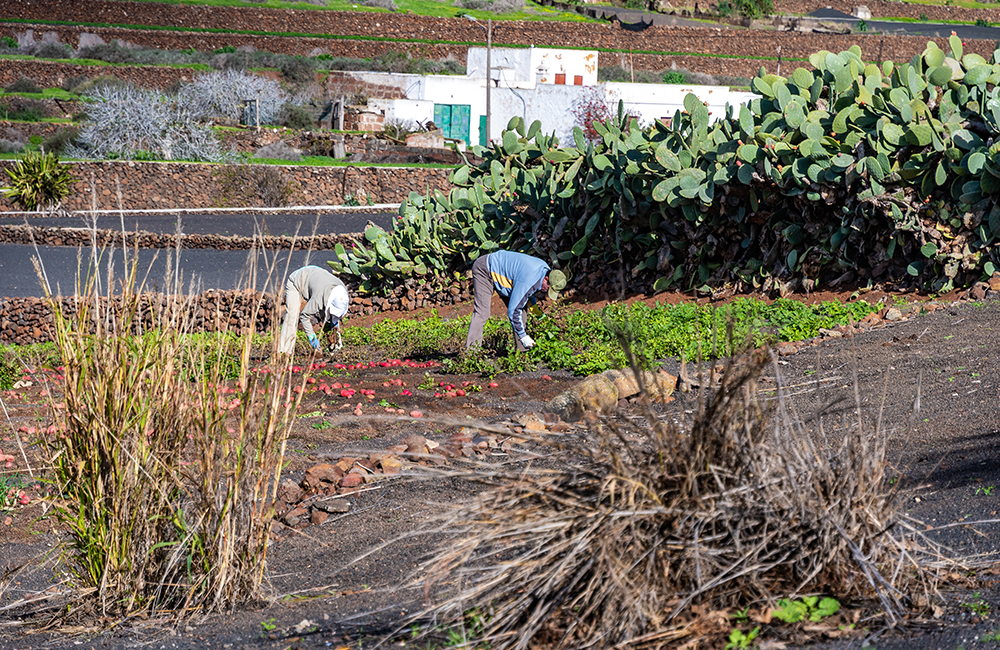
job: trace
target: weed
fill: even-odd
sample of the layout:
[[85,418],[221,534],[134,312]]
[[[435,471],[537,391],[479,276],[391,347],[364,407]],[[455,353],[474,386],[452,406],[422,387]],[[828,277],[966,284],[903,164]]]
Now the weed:
[[730,617],[734,619],[735,622],[740,623],[744,623],[749,621],[749,607],[742,610],[737,610],[736,613],[730,615]]
[[968,610],[972,613],[982,617],[988,616],[991,610],[990,604],[981,597],[979,592],[974,592],[972,601],[961,603],[961,607]]
[[478,346],[468,349],[462,350],[455,359],[446,359],[442,365],[447,372],[458,374],[481,374],[487,376],[494,376],[499,371],[499,361],[495,364],[485,346]]
[[41,93],[42,90],[34,80],[23,76],[5,87],[6,92],[11,93],[23,93],[34,94]]
[[866,20],[860,18],[857,25],[857,32],[868,32],[868,25]]
[[745,634],[740,629],[733,629],[729,637],[725,650],[744,649],[750,648],[753,641],[759,633],[760,627],[754,627],[749,633]]
[[665,74],[662,79],[662,83],[667,84],[684,84],[686,81],[684,74],[682,72],[674,71],[670,71]]
[[985,643],[995,643],[1000,642],[1000,630],[994,630],[994,631],[984,634],[980,637],[981,641]]
[[975,492],[977,496],[981,494],[985,496],[991,496],[994,490],[994,486],[989,486],[987,487],[978,487]]
[[331,422],[324,420],[312,424],[310,428],[317,430],[324,430],[329,429],[335,427]]
[[978,27],[990,27],[992,26],[990,22],[989,21],[982,18],[977,18],[975,21],[975,26]]
[[806,620],[817,622],[836,613],[840,608],[840,604],[836,599],[827,597],[822,599],[816,596],[811,596],[796,600],[784,599],[779,600],[778,608],[773,611],[773,617],[788,623],[793,623]]
[[430,374],[425,372],[423,378],[421,382],[416,388],[422,390],[433,390],[437,384],[434,378]]
[[261,622],[260,624],[262,628],[265,632],[269,632],[274,630],[277,626],[275,617]]

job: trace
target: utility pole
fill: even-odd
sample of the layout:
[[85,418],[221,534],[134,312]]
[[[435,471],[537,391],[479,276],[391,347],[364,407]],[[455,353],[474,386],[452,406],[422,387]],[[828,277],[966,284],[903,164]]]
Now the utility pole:
[[486,145],[488,148],[490,141],[491,105],[491,88],[492,84],[491,63],[492,35],[492,20],[488,18],[486,31],[487,35],[486,70],[486,130],[485,135]]

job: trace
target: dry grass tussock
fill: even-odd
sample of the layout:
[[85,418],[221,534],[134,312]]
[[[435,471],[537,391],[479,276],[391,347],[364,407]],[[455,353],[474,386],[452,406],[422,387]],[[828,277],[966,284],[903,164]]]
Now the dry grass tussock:
[[[766,398],[758,392],[757,379],[770,362],[765,353],[730,361],[718,387],[686,399],[698,402],[664,416],[647,403],[644,417],[632,422],[622,418],[594,419],[588,436],[561,441],[536,440],[543,458],[517,470],[478,467],[467,476],[493,486],[477,500],[450,513],[440,528],[457,535],[424,568],[426,594],[449,594],[413,618],[427,630],[465,627],[470,647],[529,648],[542,631],[549,647],[598,648],[678,646],[700,635],[694,611],[765,609],[779,598],[818,594],[874,605],[887,625],[899,624],[907,608],[929,602],[936,592],[938,570],[951,564],[896,511],[896,494],[886,473],[885,434],[858,419],[847,431],[826,432],[819,414],[810,424],[818,432],[809,434],[785,397]],[[472,630],[467,624],[469,611],[477,612]]]
[[285,442],[299,401],[289,399],[293,386],[307,378],[285,372],[288,361],[271,349],[270,373],[251,372],[251,337],[192,337],[195,292],[184,293],[178,276],[168,297],[149,301],[133,261],[120,282],[109,274],[100,281],[96,262],[76,290],[76,310],[67,314],[56,297],[48,296],[55,315],[56,343],[65,368],[64,403],[52,403],[55,428],[46,442],[54,494],[50,500],[56,518],[68,533],[60,568],[71,591],[52,601],[57,617],[61,603],[62,624],[117,625],[133,617],[197,617],[263,598],[270,517],[269,502],[277,486]]

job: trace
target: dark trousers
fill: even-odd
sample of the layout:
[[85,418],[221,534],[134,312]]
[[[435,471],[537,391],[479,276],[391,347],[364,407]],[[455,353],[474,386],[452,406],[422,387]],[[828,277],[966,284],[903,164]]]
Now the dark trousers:
[[[490,315],[492,298],[494,291],[494,285],[490,273],[487,259],[490,255],[485,255],[478,258],[472,265],[474,306],[466,344],[466,348],[482,345],[484,337],[484,326]],[[518,351],[526,350],[519,340],[515,335],[515,346]],[[522,311],[521,317],[523,325],[526,326],[526,312]]]

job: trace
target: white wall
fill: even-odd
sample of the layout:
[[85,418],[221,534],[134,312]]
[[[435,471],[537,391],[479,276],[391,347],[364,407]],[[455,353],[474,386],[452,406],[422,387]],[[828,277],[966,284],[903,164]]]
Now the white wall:
[[[573,85],[575,76],[582,76],[582,85],[593,85],[597,83],[597,71],[598,51],[568,50],[531,47],[533,48],[492,48],[490,64],[493,70],[492,78],[500,85],[521,88],[532,88],[537,84],[556,84],[556,73],[565,75],[565,84]],[[467,54],[467,76],[480,78],[485,77],[486,59],[486,48],[470,47]],[[539,70],[544,70],[544,74],[539,76]]]
[[[572,143],[573,105],[585,92],[593,92],[593,88],[569,85],[540,84],[534,87],[518,87],[512,78],[514,70],[501,69],[497,72],[500,83],[491,89],[491,136],[497,140],[512,116],[522,116],[528,124],[537,119],[541,121],[543,132],[556,134],[564,144]],[[438,75],[415,75],[388,73],[351,72],[352,76],[374,83],[393,85],[405,89],[407,100],[383,100],[387,119],[391,110],[394,116],[419,114],[421,122],[433,119],[434,103],[470,105],[470,144],[479,144],[479,118],[486,113],[485,78]],[[730,91],[727,87],[665,84],[638,84],[609,82],[602,86],[606,100],[613,109],[621,98],[630,113],[638,115],[644,124],[659,118],[672,118],[677,110],[683,110],[683,99],[689,93],[693,93],[708,104],[710,117],[715,120],[724,116],[724,107],[727,102],[735,107],[756,97],[753,93]]]
[[374,98],[367,101],[370,109],[381,111],[384,115],[384,123],[425,123],[434,119],[434,102],[429,100],[391,99],[380,99]]

